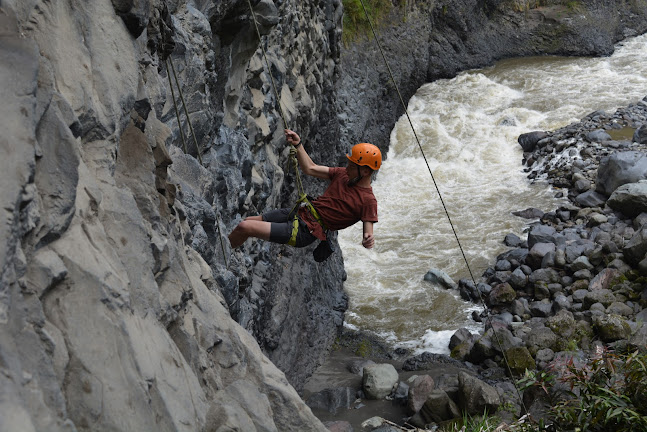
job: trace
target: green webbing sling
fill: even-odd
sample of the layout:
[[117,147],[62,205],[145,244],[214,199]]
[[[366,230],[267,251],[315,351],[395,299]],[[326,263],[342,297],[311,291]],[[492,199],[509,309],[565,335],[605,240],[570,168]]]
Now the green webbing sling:
[[301,193],[301,194],[297,202],[293,208],[290,214],[294,213],[294,218],[292,224],[292,232],[289,240],[287,244],[292,246],[296,246],[296,239],[299,227],[298,209],[301,205],[305,205],[308,209],[317,222],[320,224],[324,231],[326,231],[327,227],[313,205],[310,201],[305,193]]

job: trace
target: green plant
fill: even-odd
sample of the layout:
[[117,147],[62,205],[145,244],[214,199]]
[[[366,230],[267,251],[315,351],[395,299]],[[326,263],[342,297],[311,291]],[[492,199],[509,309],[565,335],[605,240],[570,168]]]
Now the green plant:
[[359,356],[362,357],[368,357],[371,351],[371,346],[370,342],[366,340],[363,340],[358,343],[355,353]]
[[570,0],[568,1],[567,1],[563,4],[571,11],[577,11],[581,5],[581,2],[577,0]]
[[[373,26],[378,26],[383,19],[388,13],[392,7],[390,0],[342,0],[344,10],[342,39],[345,45],[355,40],[359,37],[370,33],[370,25],[366,15],[367,13]],[[366,9],[366,14],[362,5],[362,1]]]
[[577,351],[579,348],[577,339],[571,338],[573,339],[569,339],[566,345],[566,351],[573,352]]
[[474,417],[464,412],[462,418],[451,422],[441,429],[444,432],[493,432],[498,426],[498,422],[496,417],[489,417],[486,409],[483,415],[475,416]]
[[539,388],[543,390],[548,397],[550,394],[550,390],[554,383],[556,379],[555,375],[547,371],[536,371],[526,370],[523,377],[517,382],[519,389],[523,391],[532,388]]
[[597,431],[619,432],[641,430],[647,430],[647,359],[647,354],[638,351],[624,356],[602,351],[583,367],[576,367],[571,360],[566,366],[566,371],[560,380],[569,385],[571,397],[557,404],[553,409],[558,424],[566,430]]

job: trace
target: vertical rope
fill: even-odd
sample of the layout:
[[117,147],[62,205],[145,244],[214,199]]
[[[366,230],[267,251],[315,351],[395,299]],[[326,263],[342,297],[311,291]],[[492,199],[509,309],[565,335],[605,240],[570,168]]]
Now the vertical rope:
[[[197,141],[183,95],[182,89],[179,82],[171,57],[169,56],[166,62],[166,67],[168,79],[177,119],[179,132],[182,139],[184,153],[188,154],[187,146],[184,134],[180,120],[180,116],[169,70],[169,65],[170,63],[173,74],[184,109],[185,113],[196,149],[198,158],[200,165],[204,167],[203,161],[201,155],[201,149],[197,142]],[[218,232],[223,258],[227,269],[230,268],[226,257],[224,242],[222,233],[220,229],[220,217],[212,203],[212,207],[215,213],[216,211],[217,220],[216,225]]]
[[183,92],[181,91],[181,87],[175,71],[174,65],[170,56],[169,56],[167,60],[170,63],[173,74],[183,106],[187,119],[196,150],[199,162],[203,165],[201,154],[201,149],[197,142],[197,141],[192,125],[186,104],[183,96]]
[[[271,67],[258,25],[255,13],[251,4],[251,0],[247,0],[248,5],[252,15],[252,19],[256,33],[259,39],[259,43],[267,70],[271,83],[281,118],[285,129],[289,129],[284,111],[281,103],[281,99],[274,78],[272,74]],[[290,156],[292,158],[295,171],[295,179],[298,191],[300,196],[306,195],[305,194],[302,181],[299,171],[298,161],[296,157],[296,148],[291,145]]]
[[[360,0],[365,15],[368,22],[377,45],[395,88],[419,148],[441,202],[466,266],[472,281],[477,288],[477,284],[456,231],[450,217],[448,210],[433,174],[412,121],[409,115],[408,110],[383,50],[365,6],[364,0]],[[507,369],[511,377],[513,374],[499,337],[493,326],[489,310],[486,305],[480,291],[476,288],[481,302],[486,312],[486,316],[502,354]],[[524,403],[518,386],[514,383],[517,394],[522,408],[527,413],[529,413]]]
[[178,129],[182,140],[183,146],[183,150],[185,154],[188,153],[186,142],[182,128],[180,119],[179,110],[177,104],[174,90],[171,78],[171,76],[168,64],[170,64],[167,57],[166,67],[168,80],[169,80],[169,85],[175,109],[176,116],[178,125]]

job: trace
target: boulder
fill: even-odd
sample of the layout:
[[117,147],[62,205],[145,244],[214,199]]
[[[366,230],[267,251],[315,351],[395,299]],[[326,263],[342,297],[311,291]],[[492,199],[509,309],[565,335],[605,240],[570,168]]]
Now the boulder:
[[445,391],[438,389],[431,391],[420,412],[427,423],[433,422],[437,423],[455,418],[460,417],[461,413],[458,407]]
[[547,133],[543,131],[534,131],[527,133],[521,134],[518,138],[518,143],[522,148],[524,152],[530,152],[534,151],[535,147],[536,147],[538,142],[544,138],[549,137]]
[[447,289],[457,289],[458,286],[449,275],[441,270],[435,269],[430,269],[424,276],[424,280],[441,286]]
[[531,248],[538,243],[555,243],[555,237],[557,233],[555,229],[548,225],[539,224],[531,228],[528,235],[528,247]]
[[397,384],[399,378],[396,370],[392,364],[376,364],[373,365],[364,366],[363,375],[362,387],[367,399],[383,399],[391,393]]
[[644,258],[647,253],[647,228],[643,228],[634,234],[623,250],[624,257],[628,263],[636,265]]
[[597,291],[603,289],[609,289],[611,285],[622,277],[622,273],[616,269],[610,268],[606,268],[596,275],[590,282],[588,287],[589,291]]
[[488,297],[488,302],[490,306],[497,306],[509,304],[516,299],[516,292],[509,283],[502,283],[493,287]]
[[557,335],[564,338],[568,338],[572,335],[575,328],[575,319],[572,313],[568,310],[562,309],[553,316],[552,316],[546,320],[546,326],[549,328]]
[[606,201],[606,196],[593,190],[589,190],[576,196],[575,199],[576,202],[583,207],[599,207],[604,205]]
[[556,283],[560,281],[559,273],[555,269],[549,268],[541,268],[543,269],[538,269],[532,272],[532,273],[529,277],[529,281],[531,284],[535,284],[538,282],[542,282],[547,284]]
[[647,156],[643,152],[635,151],[626,151],[622,152],[617,152],[607,157],[602,158],[599,165],[596,183],[596,191],[604,195],[609,196],[619,187],[628,183],[634,183],[647,178]]
[[625,303],[621,302],[614,302],[608,306],[605,312],[610,315],[616,315],[626,317],[631,317],[634,313],[634,309],[629,306]]
[[522,241],[517,235],[513,233],[510,233],[505,236],[504,240],[504,244],[507,246],[515,248],[520,246],[522,242]]
[[528,255],[526,258],[526,264],[535,269],[541,268],[545,256],[556,251],[556,247],[554,243],[545,243],[535,243],[534,244],[529,251]]
[[647,144],[647,124],[644,124],[635,130],[632,140],[637,143],[642,144]]
[[451,358],[461,361],[465,360],[469,356],[474,344],[474,340],[466,340],[455,346],[451,350],[450,354]]
[[523,342],[521,338],[514,336],[511,331],[506,328],[497,328],[495,334],[493,329],[491,328],[487,330],[486,335],[490,338],[493,343],[492,345],[495,351],[499,353],[503,353],[512,348],[516,348],[522,346]]
[[589,259],[585,256],[581,256],[577,258],[570,264],[569,268],[570,270],[572,273],[582,270],[589,270],[593,269],[593,265],[589,262]]
[[498,392],[494,387],[475,377],[465,372],[460,371],[458,375],[459,385],[459,407],[464,411],[471,415],[481,415],[486,411],[490,415],[496,412],[501,402]]
[[602,341],[607,343],[625,339],[628,339],[631,334],[631,329],[627,321],[622,317],[615,315],[595,315],[593,318],[593,326],[595,333],[599,336]]
[[552,303],[547,299],[539,301],[534,301],[529,304],[530,314],[534,317],[547,317],[551,315],[552,311]]
[[526,208],[528,209],[517,211],[513,211],[512,214],[516,216],[518,216],[525,219],[539,219],[543,217],[545,213],[541,210],[536,208]]
[[520,268],[516,268],[511,274],[508,282],[514,289],[518,290],[523,289],[526,285],[528,281],[528,277]]
[[484,360],[490,358],[494,356],[496,352],[491,339],[491,332],[489,335],[486,331],[486,334],[481,337],[474,342],[471,349],[469,355],[465,358],[471,362],[477,364],[481,363]]
[[629,344],[636,349],[640,349],[645,350],[647,346],[647,324],[642,322],[638,329],[631,336],[629,340]]
[[608,206],[615,210],[616,210],[631,218],[635,217],[642,213],[647,211],[647,180],[642,180],[635,183],[627,183],[615,189],[607,201]]
[[523,336],[524,341],[531,354],[535,354],[538,350],[546,348],[555,349],[559,337],[550,329],[544,326],[534,328]]
[[449,343],[449,349],[451,350],[456,346],[466,341],[473,341],[475,337],[468,329],[464,328],[459,328],[451,337]]
[[612,138],[608,133],[603,130],[600,129],[596,129],[598,130],[591,131],[585,134],[586,138],[589,142],[598,142],[596,143],[613,140],[612,139]]
[[607,289],[602,289],[594,291],[588,292],[586,293],[582,302],[583,304],[583,309],[586,310],[590,309],[593,304],[599,303],[606,307],[607,307],[617,300],[616,299],[612,291]]
[[338,388],[328,388],[313,394],[309,397],[306,403],[310,408],[315,409],[325,410],[334,415],[335,415],[340,408],[349,409],[355,400],[356,389],[349,387],[340,387]]
[[408,393],[407,409],[411,415],[419,411],[422,407],[430,394],[434,388],[434,381],[432,377],[428,375],[423,375],[419,376],[415,376],[410,382]]
[[526,370],[534,370],[536,367],[535,361],[526,347],[516,347],[508,349],[505,353],[510,369],[513,374],[518,376],[523,375]]

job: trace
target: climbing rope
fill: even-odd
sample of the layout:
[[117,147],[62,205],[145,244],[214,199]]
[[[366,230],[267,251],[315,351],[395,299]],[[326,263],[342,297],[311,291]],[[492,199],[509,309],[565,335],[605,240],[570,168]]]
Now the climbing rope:
[[[170,63],[173,74],[178,90],[184,110],[194,143],[199,161],[202,166],[203,164],[201,153],[201,149],[197,142],[197,141],[192,125],[185,100],[184,99],[182,90],[178,79],[175,70],[174,65],[170,56],[167,58],[167,62]],[[179,123],[179,115],[177,111],[177,105],[174,97],[174,102],[176,109],[176,114],[178,118],[178,123]],[[178,128],[181,130],[181,125],[182,124],[178,124]],[[186,142],[185,145],[185,154],[186,152]],[[168,63],[167,65],[167,74],[168,72]]]
[[179,111],[177,104],[174,90],[169,69],[169,57],[166,62],[166,66],[167,76],[169,81],[169,85],[175,109],[176,116],[178,124],[178,129],[182,140],[183,146],[183,150],[185,154],[188,153],[187,146],[183,130],[181,126]]
[[[197,142],[197,141],[181,87],[177,76],[171,56],[169,55],[166,60],[166,67],[168,79],[178,124],[178,128],[182,140],[184,153],[188,154],[187,146],[185,137],[180,120],[180,115],[169,70],[169,64],[173,74],[178,91],[184,110],[194,143],[200,165],[204,167],[203,161],[201,155],[201,149]],[[226,256],[223,236],[220,227],[220,218],[219,214],[216,210],[214,205],[212,202],[212,208],[217,215],[216,226],[218,233],[225,266],[228,270],[229,266]]]
[[[276,99],[280,114],[283,123],[284,129],[289,129],[287,124],[286,117],[281,104],[281,100],[274,78],[271,71],[271,67],[258,25],[255,13],[250,0],[247,0],[252,15],[252,19],[259,41],[259,45],[261,49],[273,90]],[[295,179],[299,196],[299,202],[307,200],[307,195],[304,191],[303,183],[300,175],[298,161],[296,156],[297,150],[295,146],[290,146],[290,158],[294,167],[295,173]]]
[[[489,325],[492,330],[504,360],[507,369],[511,377],[513,376],[511,368],[505,353],[500,339],[493,325],[489,310],[479,289],[454,226],[439,188],[433,174],[419,139],[405,103],[386,57],[364,3],[364,0],[360,0],[365,15],[377,45],[400,100],[420,151],[427,167],[445,213],[450,225],[459,248],[466,266],[484,309],[486,313],[486,317]],[[524,403],[519,389],[516,383],[514,385],[522,408],[527,413],[529,413]]]

